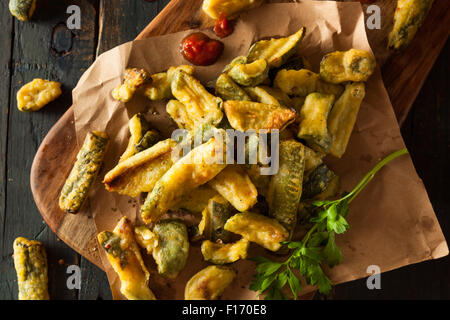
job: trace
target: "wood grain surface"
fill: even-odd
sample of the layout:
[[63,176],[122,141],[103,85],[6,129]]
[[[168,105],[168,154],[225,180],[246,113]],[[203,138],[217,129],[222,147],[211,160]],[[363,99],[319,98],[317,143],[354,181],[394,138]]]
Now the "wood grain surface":
[[[66,111],[71,99],[70,92],[79,77],[92,62],[96,53],[100,53],[126,41],[132,40],[169,1],[156,1],[152,3],[141,1],[108,0],[102,1],[60,1],[61,5],[53,6],[51,0],[40,0],[41,5],[36,12],[32,22],[25,24],[11,18],[5,2],[0,3],[0,45],[3,53],[0,57],[0,69],[6,81],[0,82],[1,111],[0,116],[0,216],[1,221],[0,236],[2,240],[0,267],[0,299],[14,299],[18,296],[11,256],[13,239],[20,235],[43,241],[49,253],[50,295],[58,299],[107,299],[111,298],[105,274],[87,260],[75,253],[56,237],[42,221],[36,209],[28,186],[30,165],[37,147],[42,142],[39,151],[46,151],[44,136],[53,123]],[[450,222],[448,218],[449,207],[444,190],[448,190],[449,168],[448,84],[448,48],[446,48],[427,82],[402,130],[406,143],[412,154],[417,170],[424,180],[445,235],[449,230]],[[441,25],[448,26],[449,12],[443,0],[437,0],[423,28],[426,32],[420,33],[411,46],[412,50],[387,61],[383,70],[385,81],[394,103],[399,120],[403,119],[448,36],[448,29],[436,28],[436,20]],[[446,258],[444,262],[432,261],[390,272],[385,275],[390,281],[382,284],[390,290],[368,291],[362,280],[336,286],[334,298],[449,297],[450,263]],[[64,95],[40,112],[31,114],[21,114],[16,109],[15,93],[22,84],[37,76],[63,81]],[[180,1],[172,0],[164,11],[144,30],[150,35],[203,26],[204,20],[200,14],[186,15],[182,8],[194,8],[197,0],[180,6]],[[64,167],[64,162],[58,163],[56,168],[50,171],[41,166],[35,167],[45,171],[47,178],[31,172],[31,180],[35,180],[34,188],[43,189],[43,198],[52,199],[44,193],[56,187],[51,177],[60,175],[59,171],[68,173],[77,150],[76,146],[70,143],[63,147],[68,151],[63,158],[71,164]],[[65,7],[75,3],[82,8],[84,22],[91,18],[92,23],[83,24],[81,31],[66,31],[63,23],[67,17]],[[65,268],[71,264],[81,265],[83,276],[81,290],[67,290]],[[59,121],[68,138],[74,134],[70,109]],[[163,19],[170,10],[179,9],[175,17]],[[396,95],[403,104],[406,108],[400,108],[395,104]],[[58,224],[63,231],[71,221]],[[409,76],[401,81],[403,71]],[[56,161],[48,156],[45,161]],[[423,40],[432,39],[430,45]],[[433,148],[429,148],[429,142],[433,142]],[[416,89],[412,93],[411,84]]]

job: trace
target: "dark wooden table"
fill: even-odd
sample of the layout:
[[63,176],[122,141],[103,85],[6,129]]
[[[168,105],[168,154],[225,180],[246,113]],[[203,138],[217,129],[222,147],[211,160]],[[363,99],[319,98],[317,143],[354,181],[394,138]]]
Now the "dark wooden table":
[[[12,257],[12,242],[18,235],[42,241],[47,249],[49,265],[49,284],[50,296],[54,299],[112,299],[105,274],[58,239],[43,221],[35,205],[29,186],[29,172],[34,155],[46,133],[71,104],[71,91],[84,71],[89,67],[97,55],[119,44],[133,39],[170,0],[160,0],[152,2],[141,0],[38,0],[38,6],[32,21],[25,24],[13,18],[8,11],[8,0],[0,2],[0,184],[0,299],[17,299],[17,283]],[[445,235],[450,234],[450,123],[448,75],[449,71],[449,47],[447,43],[431,72],[402,129],[403,136],[410,151],[417,170],[424,182]],[[330,298],[337,299],[412,299],[423,298],[450,299],[450,258],[446,258],[430,261],[382,274],[381,279],[382,290],[368,290],[364,279],[336,286]],[[16,92],[24,84],[37,77],[60,81],[63,85],[63,95],[44,109],[34,113],[20,113],[16,106]],[[65,272],[69,265],[80,265],[82,276],[81,290],[68,290],[66,283],[69,274]],[[70,30],[66,27],[67,7],[74,4],[81,8],[81,30]]]

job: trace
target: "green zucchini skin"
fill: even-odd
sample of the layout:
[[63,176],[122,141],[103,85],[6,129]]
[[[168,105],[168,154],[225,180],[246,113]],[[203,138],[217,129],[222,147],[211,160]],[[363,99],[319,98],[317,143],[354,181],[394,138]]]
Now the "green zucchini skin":
[[31,18],[35,10],[36,4],[36,0],[10,0],[9,3],[9,8],[12,15],[18,19],[22,21],[29,21]]
[[88,196],[88,194],[102,166],[104,157],[107,149],[109,140],[106,134],[102,132],[94,131],[87,134],[82,147],[78,153],[76,161],[62,189],[59,201],[59,205],[61,210],[74,214],[78,213],[78,212]]
[[230,63],[226,65],[222,72],[223,73],[227,74],[235,65],[240,64],[246,64],[247,62],[247,57],[245,56],[239,56],[235,58],[234,58]]
[[149,130],[144,133],[144,134],[138,143],[134,145],[134,150],[135,148],[136,153],[138,153],[151,147],[156,144],[160,140],[160,136],[158,132],[155,130]]
[[175,278],[181,270],[185,267],[189,252],[189,239],[186,225],[181,220],[171,219],[163,220],[155,224],[153,231],[158,237],[158,246],[153,251],[153,256],[158,266],[158,271],[160,275],[169,278]]
[[269,215],[277,220],[288,230],[291,236],[296,224],[297,212],[302,192],[302,186],[305,163],[305,147],[299,142],[291,139],[280,142],[279,149],[279,169],[277,174],[273,176],[270,182],[267,198],[269,206]]
[[327,187],[331,180],[335,178],[336,175],[324,164],[321,164],[310,173],[305,181],[303,185],[303,192],[302,199],[311,199],[323,192]]
[[268,77],[269,69],[269,65],[266,60],[260,59],[251,63],[245,64],[237,64],[232,67],[228,74],[235,82],[243,86],[256,86],[264,82]]
[[219,76],[216,82],[215,87],[215,94],[220,97],[225,101],[226,100],[252,101],[247,93],[226,74],[224,73]]
[[228,202],[222,202],[216,201],[213,197],[210,201],[208,205],[211,215],[212,227],[212,231],[211,240],[215,242],[218,240],[225,242],[229,242],[231,238],[231,233],[225,230],[224,226],[227,220],[232,216],[231,207]]

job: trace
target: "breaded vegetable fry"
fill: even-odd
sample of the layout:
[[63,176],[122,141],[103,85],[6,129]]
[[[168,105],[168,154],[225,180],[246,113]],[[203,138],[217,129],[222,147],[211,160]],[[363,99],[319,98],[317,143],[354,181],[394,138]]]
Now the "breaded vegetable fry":
[[235,65],[240,64],[246,64],[247,62],[247,57],[245,56],[237,56],[237,57],[233,59],[230,63],[226,65],[222,71],[223,74],[227,74]]
[[206,240],[202,242],[201,249],[202,254],[205,260],[214,264],[218,264],[220,265],[225,264],[232,263],[240,259],[246,259],[249,245],[249,241],[243,238],[242,239],[234,243],[225,244],[221,243],[216,243],[209,240]]
[[237,166],[228,166],[213,179],[208,184],[233,205],[233,207],[240,211],[246,211],[254,205],[256,204],[258,192],[246,172]]
[[316,93],[312,93],[307,96],[304,104],[301,110],[300,116],[302,120],[301,120],[297,137],[306,141],[307,145],[317,151],[326,153],[330,146],[332,140],[327,128],[327,120],[334,101],[334,95]]
[[188,114],[194,124],[210,124],[215,125],[219,124],[223,117],[223,114],[221,110],[223,101],[219,98],[212,95],[208,92],[198,80],[181,70],[177,70],[174,74],[171,86],[172,93],[186,108],[186,114]]
[[158,245],[153,250],[153,256],[158,266],[158,273],[163,276],[169,278],[175,278],[185,265],[189,254],[189,243],[186,225],[181,220],[169,219],[160,221],[156,224],[153,230],[154,234],[158,236]]
[[173,149],[177,144],[174,140],[169,139],[159,142],[154,146],[139,153],[121,162],[106,174],[103,181],[106,189],[110,192],[115,192],[133,197],[137,196],[143,192],[151,192],[159,179],[172,167],[173,163],[171,155]]
[[37,78],[21,87],[17,93],[17,99],[18,109],[24,112],[33,111],[37,111],[46,105],[60,96],[62,92],[61,89],[61,84],[58,82],[41,79]]
[[321,80],[319,75],[307,69],[295,70],[287,70],[283,69],[278,72],[274,80],[274,87],[280,88],[285,94],[306,97],[309,93],[319,92],[317,93],[332,94],[338,97],[343,91],[342,86],[325,82]]
[[13,246],[14,252],[14,264],[17,275],[19,296],[18,297],[19,300],[49,300],[48,288],[47,259],[45,248],[41,242],[27,239],[22,237],[19,237],[15,239]]
[[144,91],[144,95],[151,100],[158,101],[166,99],[172,99],[173,97],[171,90],[171,84],[175,71],[182,70],[186,73],[192,75],[194,72],[194,67],[187,65],[181,65],[177,67],[171,67],[165,72],[158,73],[151,76],[153,80],[151,84],[145,87]]
[[260,129],[266,129],[268,130],[277,129],[281,130],[295,120],[295,111],[287,108],[275,105],[269,105],[255,102],[241,101],[233,101],[231,100],[224,103],[224,109],[230,124],[235,130],[245,131],[251,129],[259,130]]
[[136,242],[137,242],[139,246],[146,250],[147,254],[152,254],[152,253],[154,249],[158,244],[158,238],[157,234],[153,233],[147,226],[139,226],[134,228],[134,230]]
[[125,70],[123,85],[122,84],[113,89],[112,93],[113,99],[123,102],[128,102],[133,96],[136,91],[137,90],[151,83],[152,81],[151,75],[144,69],[133,68],[129,68]]
[[[266,99],[268,98],[271,99],[276,99],[279,105],[287,107],[294,107],[293,104],[292,99],[285,93],[278,88],[271,87],[265,86],[259,86],[258,88],[262,90],[269,95],[272,97],[263,98]],[[263,100],[262,95],[261,95],[261,101],[257,101],[263,103],[262,100]],[[262,92],[261,90],[261,94],[265,93]]]
[[248,212],[236,214],[229,219],[228,220],[225,225],[225,230],[241,235],[243,238],[256,243],[271,251],[275,251],[279,250],[281,246],[280,242],[286,241],[289,237],[289,233],[276,219],[270,218],[260,214]]
[[183,209],[193,213],[201,213],[205,209],[208,204],[208,201],[219,194],[216,191],[207,185],[203,185],[182,196],[181,200],[172,208],[172,210]]
[[222,73],[216,81],[215,90],[215,94],[220,97],[224,100],[233,100],[248,101],[252,101],[248,94],[225,73]]
[[322,159],[324,156],[324,154],[317,152],[306,146],[304,146],[305,152],[305,173],[309,171],[314,169],[324,162],[323,161]]
[[269,206],[269,215],[278,221],[292,234],[297,222],[297,211],[302,192],[303,175],[305,166],[305,149],[302,144],[292,139],[280,142],[279,147],[279,171],[271,179],[267,197],[266,196]]
[[223,14],[228,18],[233,17],[242,11],[251,9],[257,7],[262,4],[265,0],[203,0],[202,10],[213,19],[219,19],[220,15]]
[[370,53],[366,51],[354,49],[342,52],[343,51],[336,51],[325,55],[320,64],[320,77],[325,81],[331,83],[338,84],[343,82],[352,81],[358,82],[365,81],[371,76],[375,69],[376,63],[374,56]]
[[265,59],[259,59],[250,63],[244,64],[237,64],[232,67],[228,73],[229,76],[237,83],[244,86],[255,86],[260,84],[266,80],[268,76],[269,69],[269,65]]
[[120,292],[129,300],[156,300],[155,296],[148,286],[150,275],[145,265],[134,237],[132,228],[127,218],[123,217],[118,223],[113,232],[105,231],[99,233],[97,237],[100,245],[105,251],[108,259],[120,279],[121,283]]
[[16,17],[18,19],[22,21],[29,21],[31,18],[35,10],[36,6],[36,0],[9,0],[9,9],[12,15]]
[[349,140],[355,124],[360,107],[365,95],[365,87],[364,83],[352,83],[347,85],[345,91],[335,103],[328,117],[328,129],[332,139],[332,142],[329,151],[329,153],[336,157],[340,158],[345,152]]
[[185,289],[185,300],[215,300],[219,298],[234,279],[236,275],[236,271],[229,267],[212,265],[203,269],[194,275],[187,283]]
[[119,161],[123,161],[137,153],[150,147],[157,143],[159,139],[159,135],[157,131],[150,129],[150,126],[143,114],[138,113],[132,117],[129,121],[129,129],[131,134],[128,145],[125,151],[122,155]]
[[388,37],[388,48],[392,50],[401,50],[405,48],[409,45],[431,9],[434,0],[398,0],[394,16],[394,26]]
[[268,87],[257,86],[255,87],[249,87],[245,88],[245,90],[251,98],[254,101],[265,104],[268,104],[281,106],[280,102],[265,89]]
[[259,41],[252,45],[250,49],[247,57],[249,62],[255,61],[259,59],[263,59],[267,60],[271,68],[275,67],[279,67],[287,61],[296,51],[304,36],[305,32],[305,28],[301,28],[299,31],[287,37],[275,39],[275,38],[268,40],[263,40]]
[[177,100],[171,100],[167,103],[166,108],[166,112],[168,113],[178,126],[178,127],[182,129],[193,130],[195,127],[194,119],[192,119],[189,115],[189,114],[185,105]]
[[224,226],[227,220],[232,216],[231,207],[227,200],[225,200],[222,196],[218,195],[209,200],[208,204],[202,212],[202,219],[198,227],[200,235],[205,239],[216,241],[227,242],[230,240],[231,236],[230,232],[224,230]]
[[336,175],[324,164],[321,164],[310,173],[306,179],[303,185],[303,192],[302,199],[311,199],[325,190],[330,182],[334,179]]
[[59,202],[59,206],[61,210],[74,214],[78,212],[88,196],[88,194],[101,168],[108,144],[109,139],[105,133],[97,131],[93,131],[88,133],[80,150],[77,155],[77,159],[61,191]]
[[151,193],[150,192],[141,208],[142,217],[144,222],[148,223],[157,221],[161,215],[165,213],[179,201],[184,194],[211,180],[226,167],[224,159],[226,153],[224,141],[216,143],[216,138],[212,137],[209,141],[195,148],[177,162],[158,180]]

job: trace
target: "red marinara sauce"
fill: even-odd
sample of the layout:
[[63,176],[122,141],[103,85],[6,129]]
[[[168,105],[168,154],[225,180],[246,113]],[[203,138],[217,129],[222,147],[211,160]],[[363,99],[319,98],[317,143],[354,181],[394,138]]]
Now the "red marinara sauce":
[[231,22],[226,18],[225,14],[221,13],[219,18],[215,23],[214,29],[213,29],[217,36],[221,38],[227,37],[228,36],[233,32],[234,28]]
[[185,59],[195,65],[201,66],[205,66],[210,65],[216,62],[223,52],[224,46],[222,42],[210,38],[206,35],[200,32],[196,32],[191,34],[184,38],[180,46],[180,50]]

